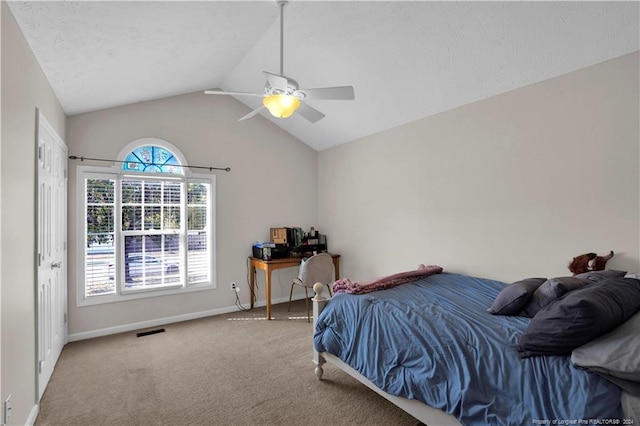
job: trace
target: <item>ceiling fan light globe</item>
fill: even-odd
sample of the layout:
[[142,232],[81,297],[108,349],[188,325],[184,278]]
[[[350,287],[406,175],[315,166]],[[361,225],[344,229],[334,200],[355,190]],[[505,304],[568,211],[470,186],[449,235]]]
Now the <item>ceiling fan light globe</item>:
[[263,104],[275,118],[286,118],[292,115],[297,110],[300,105],[300,100],[294,96],[281,94],[273,94],[263,98]]

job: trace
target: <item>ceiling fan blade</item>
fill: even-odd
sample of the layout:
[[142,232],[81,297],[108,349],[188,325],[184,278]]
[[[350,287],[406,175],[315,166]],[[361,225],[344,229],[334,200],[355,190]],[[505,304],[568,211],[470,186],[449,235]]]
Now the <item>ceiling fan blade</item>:
[[322,113],[304,102],[301,102],[299,107],[297,111],[300,115],[309,121],[309,122],[314,123],[325,117],[325,114]]
[[327,87],[323,88],[303,89],[298,90],[306,95],[305,99],[324,100],[355,100],[354,90],[352,86],[340,86],[338,87]]
[[268,72],[263,71],[264,75],[266,76],[267,80],[273,89],[276,89],[282,92],[286,92],[288,87],[288,81],[286,77]]
[[242,121],[250,118],[256,115],[264,109],[266,108],[264,106],[260,106],[260,107],[252,111],[239,119],[238,121]]
[[203,92],[206,94],[224,95],[241,96],[253,96],[262,97],[265,95],[260,93],[238,92],[223,91],[217,90],[207,90]]

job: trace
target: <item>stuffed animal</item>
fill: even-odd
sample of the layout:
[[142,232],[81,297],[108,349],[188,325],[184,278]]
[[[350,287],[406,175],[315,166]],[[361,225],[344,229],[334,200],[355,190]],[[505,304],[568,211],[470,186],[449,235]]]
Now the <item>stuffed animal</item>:
[[610,259],[614,256],[614,252],[610,251],[609,255],[603,256],[599,256],[595,253],[586,253],[573,258],[568,267],[571,272],[575,275],[586,272],[604,270],[607,262]]

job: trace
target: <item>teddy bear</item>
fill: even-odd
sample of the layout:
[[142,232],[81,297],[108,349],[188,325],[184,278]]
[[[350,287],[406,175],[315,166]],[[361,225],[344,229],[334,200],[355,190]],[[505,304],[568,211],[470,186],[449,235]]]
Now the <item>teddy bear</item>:
[[586,272],[604,270],[607,262],[609,260],[614,256],[614,252],[610,251],[609,255],[603,256],[599,256],[595,253],[586,253],[573,258],[571,262],[568,265],[569,270],[575,275]]

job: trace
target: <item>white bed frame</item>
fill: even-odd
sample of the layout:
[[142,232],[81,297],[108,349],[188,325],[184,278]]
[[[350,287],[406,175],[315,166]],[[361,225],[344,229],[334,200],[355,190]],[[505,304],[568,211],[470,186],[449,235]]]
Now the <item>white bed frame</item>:
[[[382,390],[364,376],[334,355],[326,352],[317,352],[314,346],[313,355],[313,362],[316,364],[315,371],[318,380],[322,380],[323,372],[323,365],[327,362],[335,366],[339,369],[345,372],[383,397],[401,409],[417,419],[425,425],[459,425],[461,424],[455,417],[440,410],[436,409],[416,400],[412,400],[392,395]],[[315,331],[316,322],[319,315],[330,300],[322,296],[322,292],[324,285],[320,283],[316,283],[313,287],[315,294],[313,298],[313,326]]]

